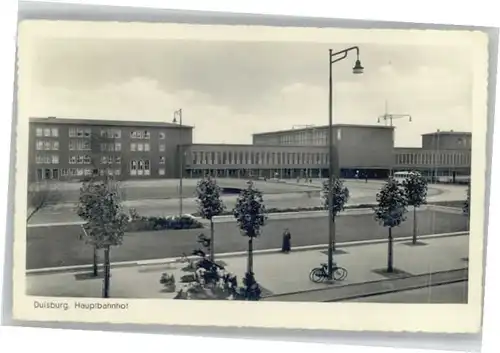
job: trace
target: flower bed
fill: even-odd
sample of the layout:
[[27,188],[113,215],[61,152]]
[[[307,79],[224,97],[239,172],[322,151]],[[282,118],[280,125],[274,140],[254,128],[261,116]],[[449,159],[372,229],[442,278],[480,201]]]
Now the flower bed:
[[195,229],[203,228],[203,224],[198,220],[188,215],[183,215],[182,217],[178,216],[162,217],[149,217],[139,216],[131,217],[127,227],[127,232],[149,231],[168,230],[172,230]]

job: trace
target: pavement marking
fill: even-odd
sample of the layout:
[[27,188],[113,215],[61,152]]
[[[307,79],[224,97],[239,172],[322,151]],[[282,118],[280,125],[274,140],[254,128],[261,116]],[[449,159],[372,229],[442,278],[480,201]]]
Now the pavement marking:
[[[140,266],[158,265],[176,263],[180,263],[180,257],[174,257],[172,258],[166,258],[146,260],[136,260],[110,263],[111,268],[118,268]],[[25,270],[27,275],[45,274],[78,271],[93,268],[91,263],[86,265],[78,265],[54,267]],[[337,243],[336,247],[347,247],[365,245],[373,245],[387,242],[387,239],[382,239],[366,240]],[[470,233],[465,231],[463,232],[456,232],[426,235],[422,235],[417,238],[421,239],[431,239],[458,236],[465,236]],[[311,245],[295,247],[291,250],[295,252],[328,249],[328,244],[319,244],[317,245]],[[239,251],[237,252],[232,252],[215,254],[218,259],[233,257],[247,256],[248,251]],[[254,250],[252,254],[257,255],[275,254],[281,253],[281,247],[272,249]],[[398,243],[412,240],[413,236],[405,237],[395,238],[393,242]],[[190,260],[198,258],[195,256],[187,256]],[[98,267],[104,266],[99,263]]]

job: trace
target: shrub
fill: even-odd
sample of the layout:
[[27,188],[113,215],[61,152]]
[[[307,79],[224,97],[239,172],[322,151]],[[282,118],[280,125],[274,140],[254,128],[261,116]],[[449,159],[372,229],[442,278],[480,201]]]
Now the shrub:
[[134,211],[131,212],[127,229],[128,232],[147,231],[170,230],[198,229],[203,228],[203,224],[198,220],[193,217],[188,215],[165,217],[161,217],[149,216],[151,217],[140,216]]
[[170,292],[175,292],[176,288],[176,283],[174,275],[170,275],[167,273],[162,273],[162,275],[159,282],[165,287],[165,291]]
[[[193,262],[194,273],[186,274],[180,278],[180,282],[185,284],[185,288],[180,289],[174,299],[181,299],[186,300],[190,299],[205,300],[209,299],[222,300],[247,300],[258,301],[261,297],[261,290],[260,286],[255,279],[253,273],[247,273],[243,279],[243,285],[239,288],[237,277],[231,273],[225,270],[224,266],[213,261],[207,256],[205,250],[198,249],[191,253],[199,258]],[[204,241],[205,237],[201,234],[198,241],[207,251],[207,245]]]

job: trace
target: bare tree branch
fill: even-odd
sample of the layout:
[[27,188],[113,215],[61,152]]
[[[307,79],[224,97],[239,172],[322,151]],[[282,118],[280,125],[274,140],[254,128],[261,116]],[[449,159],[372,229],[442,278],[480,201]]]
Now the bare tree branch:
[[49,205],[55,204],[61,200],[61,193],[58,188],[56,183],[45,182],[43,183],[34,183],[29,186],[28,191],[28,198],[27,202],[28,208],[27,222],[39,211]]

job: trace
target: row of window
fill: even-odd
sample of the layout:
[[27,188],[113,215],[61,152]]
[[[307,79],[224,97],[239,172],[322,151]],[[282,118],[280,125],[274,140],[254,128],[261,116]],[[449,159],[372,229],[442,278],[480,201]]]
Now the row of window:
[[39,168],[36,173],[36,177],[38,181],[43,180],[56,180],[61,178],[72,177],[79,177],[97,175],[103,176],[107,174],[110,175],[121,175],[121,169],[113,169],[109,168],[105,169],[78,168],[65,168],[61,169],[47,168]]
[[191,164],[221,164],[225,165],[244,164],[279,165],[283,164],[288,165],[319,164],[327,164],[329,159],[328,157],[328,153],[312,152],[270,152],[236,151],[208,152],[200,151],[191,153]]
[[91,128],[69,128],[68,133],[69,137],[76,137],[87,138],[91,137]]
[[[110,168],[102,169],[80,168],[65,168],[61,169],[53,168],[38,168],[36,177],[38,181],[45,180],[56,180],[61,178],[76,177],[80,177],[96,175],[105,176],[103,175],[116,176],[120,176],[122,172],[121,169],[116,169]],[[149,176],[151,171],[144,169],[136,169],[134,170],[130,170],[130,175],[137,176]],[[161,176],[164,176],[166,172],[164,168],[159,168],[157,173]]]
[[59,150],[59,141],[49,140],[36,140],[36,150]]
[[[68,136],[71,137],[86,138],[90,138],[92,134],[92,128],[74,127],[68,129]],[[49,127],[45,128],[39,127],[36,130],[36,137],[59,137],[59,131],[57,127]],[[117,128],[108,128],[106,129],[101,129],[100,132],[101,137],[106,138],[116,138],[118,139],[122,137],[122,133],[121,129]],[[152,133],[148,130],[134,130],[130,132],[130,137],[134,139],[150,139]],[[159,132],[158,135],[159,139],[165,139],[165,132]]]
[[438,154],[434,152],[418,152],[414,153],[408,153],[396,154],[396,164],[401,165],[436,165],[434,164],[444,165],[465,166],[470,165],[471,161],[469,153],[446,152],[441,152]]
[[[41,154],[37,154],[35,160],[36,158],[36,164],[59,164],[59,155],[55,154],[50,155],[50,154],[45,155]],[[92,159],[90,155],[70,155],[69,158],[69,164],[92,164]],[[121,156],[117,155],[115,156],[110,155],[106,156],[100,156],[100,164],[121,164]],[[165,164],[166,160],[165,156],[159,156],[159,164]],[[148,163],[149,166],[149,160]]]
[[117,142],[113,143],[101,143],[100,146],[100,150],[103,152],[109,151],[110,152],[117,151],[121,151],[122,150],[122,146],[120,142]]
[[[80,139],[69,140],[68,149],[72,151],[91,151],[91,140]],[[59,141],[49,140],[36,140],[36,150],[59,150]],[[122,151],[122,144],[119,142],[114,142],[110,143],[100,143],[100,150],[104,152],[107,151],[113,152],[114,151]],[[130,151],[140,151],[138,152],[146,151],[150,151],[150,143],[130,143]],[[159,152],[165,152],[165,144],[159,144]]]
[[100,134],[101,132],[101,137],[106,138],[121,138],[121,131],[120,129],[110,128],[108,129],[101,129]]
[[121,156],[101,156],[101,164],[120,164],[121,162]]
[[36,155],[36,164],[59,164],[59,155],[55,154],[51,155]]
[[57,137],[59,136],[58,132],[58,128],[36,128],[36,136],[39,137]]
[[131,160],[130,163],[130,175],[135,176],[135,175],[142,176],[140,175],[149,176],[150,174],[151,168],[151,164],[149,160]]
[[150,151],[150,144],[148,143],[131,143],[130,146],[130,151]]

